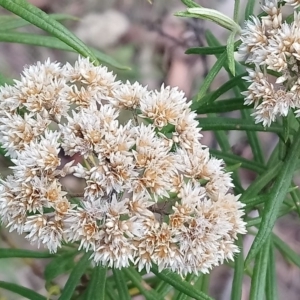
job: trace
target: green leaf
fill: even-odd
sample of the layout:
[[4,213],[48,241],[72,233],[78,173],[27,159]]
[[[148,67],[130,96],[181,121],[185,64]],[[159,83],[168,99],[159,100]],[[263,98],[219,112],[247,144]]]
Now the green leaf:
[[193,1],[189,0],[181,0],[183,4],[184,4],[188,7],[192,8],[193,7],[200,7],[202,6],[198,4]]
[[234,271],[232,287],[231,292],[231,300],[240,300],[242,295],[242,287],[244,271],[244,263],[243,244],[241,235],[240,234],[236,243],[240,250],[240,253],[235,257],[234,266]]
[[78,254],[78,253],[77,249],[76,251],[68,252],[54,258],[45,268],[44,272],[44,276],[47,282],[51,281],[58,276],[71,270],[75,263],[74,259],[76,254]]
[[[188,274],[185,279],[186,282],[189,283],[192,281],[196,280],[196,278],[197,278],[195,274]],[[189,297],[185,294],[180,292],[179,294],[178,292],[178,296],[177,294],[176,300],[187,300],[188,298]]]
[[78,38],[61,24],[55,20],[38,8],[32,5],[24,0],[13,0],[15,1],[0,0],[0,5],[9,11],[17,15],[26,20],[32,24],[44,30],[57,38],[68,45],[75,50],[80,54],[85,57],[89,57],[91,61],[97,62],[96,58],[90,49]]
[[[264,164],[264,159],[262,150],[256,133],[248,130],[246,132],[248,140],[252,150],[254,158],[258,163]],[[209,32],[206,33],[206,38],[209,45],[210,46],[220,46],[220,44],[218,40],[214,37],[214,35]],[[239,81],[237,85],[237,86],[234,87],[234,91],[236,96],[240,96],[241,91],[243,91],[247,89],[247,87],[244,81]],[[253,119],[250,114],[249,111],[245,110],[241,110],[241,114],[243,119],[246,121],[252,122],[254,125]],[[235,67],[236,69],[238,74],[244,74],[244,68],[236,62]],[[228,72],[229,76],[234,78],[233,74],[232,73],[227,65],[224,65],[225,70]],[[221,56],[215,55],[219,58]]]
[[106,279],[107,267],[106,267],[99,265],[100,266],[95,266],[93,270],[91,280],[87,288],[87,293],[85,297],[85,300],[104,300],[106,299],[105,295],[106,285]]
[[[262,173],[255,179],[243,194],[239,200],[244,203],[245,202],[246,204],[247,200],[245,199],[250,199],[257,195],[260,191],[276,177],[281,170],[284,163],[280,162],[279,161],[276,165]],[[269,201],[270,199],[269,198],[268,203],[273,201]],[[268,197],[271,197],[270,193]]]
[[239,21],[239,17],[238,15],[240,7],[240,0],[234,0],[234,14],[233,19],[237,24]]
[[222,95],[238,85],[239,85],[239,83],[243,81],[242,79],[246,74],[247,73],[243,73],[243,74],[236,76],[233,78],[232,78],[226,82],[219,88],[213,92],[205,96],[198,102],[197,101],[193,99],[193,104],[192,102],[193,109],[197,109],[197,107],[200,107],[207,103],[211,103],[216,100]]
[[246,169],[251,170],[257,173],[261,173],[265,171],[265,168],[264,168],[259,164],[255,162],[248,160],[240,156],[233,154],[229,153],[225,153],[222,151],[217,150],[213,149],[208,150],[210,151],[211,155],[224,160],[226,164],[241,164],[241,168],[245,168]]
[[270,242],[270,236],[269,238],[265,243],[265,247],[258,252],[255,262],[253,272],[251,283],[250,295],[249,300],[253,300],[264,299],[265,286],[266,282],[266,275],[267,271],[269,254]]
[[232,112],[233,111],[238,110],[249,109],[253,108],[253,105],[247,106],[249,105],[244,105],[244,100],[244,97],[234,98],[223,100],[216,101],[212,103],[208,102],[201,105],[202,101],[200,102],[193,102],[190,109],[195,111],[199,114],[218,113]]
[[[22,27],[29,25],[31,25],[31,23],[23,19],[16,16],[0,16],[0,31],[6,31]],[[70,15],[62,14],[49,14],[49,16],[55,20],[59,21],[68,20],[79,20],[79,18]]]
[[239,32],[241,29],[239,25],[232,19],[226,15],[217,10],[208,8],[200,7],[193,7],[191,8],[187,8],[187,12],[193,15],[193,17],[212,21],[217,24],[231,31],[235,32]]
[[225,52],[221,54],[216,62],[210,70],[207,75],[203,81],[202,85],[196,97],[196,101],[200,101],[205,95],[208,89],[216,76],[220,71],[224,65],[226,61],[226,56],[227,56],[226,52]]
[[[214,133],[217,141],[220,147],[224,153],[229,152],[231,152],[231,147],[228,140],[227,134],[223,131],[222,130],[220,131],[215,131]],[[241,185],[239,177],[237,172],[235,170],[232,174],[233,182],[235,187],[234,188],[235,192],[239,194],[243,192],[244,190]],[[209,114],[208,116],[209,120],[211,118],[216,118],[216,115],[214,114]]]
[[253,14],[255,3],[257,1],[253,0],[248,0],[247,3],[247,5],[245,11],[245,20],[248,20],[251,15],[253,15]]
[[185,281],[183,281],[181,277],[178,275],[169,271],[165,270],[161,272],[158,271],[158,267],[154,265],[153,265],[151,269],[152,272],[158,277],[162,280],[169,283],[171,285],[176,289],[181,292],[197,300],[213,300],[213,299],[204,293],[196,289],[190,284]]
[[271,245],[269,249],[269,258],[267,271],[266,280],[266,288],[265,286],[266,292],[266,300],[278,300],[277,277],[276,279],[276,264],[274,251],[274,247],[273,238],[272,241]]
[[0,288],[2,288],[6,290],[8,290],[21,296],[31,300],[47,300],[47,298],[39,294],[32,290],[21,286],[13,283],[3,282],[5,281],[0,281]]
[[259,124],[253,124],[252,120],[248,120],[229,118],[221,117],[217,117],[215,118],[197,118],[198,121],[199,119],[199,125],[202,129],[203,131],[212,130],[236,130],[257,131],[270,132],[281,133],[283,129],[282,126],[276,125],[277,124],[272,125],[269,127],[265,127]]
[[51,254],[48,252],[42,252],[34,251],[19,249],[8,249],[0,248],[0,259],[7,258],[49,258],[57,256],[55,254]]
[[131,297],[129,293],[127,283],[125,279],[125,277],[122,270],[116,269],[114,268],[112,269],[113,273],[115,282],[118,292],[119,297],[117,298],[120,300],[131,300]]
[[158,285],[155,287],[155,291],[160,295],[164,297],[165,296],[174,288],[166,282],[162,281],[160,281]]
[[85,272],[90,263],[89,258],[91,254],[88,252],[89,253],[84,253],[83,255],[72,270],[69,277],[59,298],[59,300],[69,300],[71,299],[74,292],[80,279]]
[[272,236],[275,247],[280,251],[284,258],[290,261],[300,268],[300,255],[293,250],[284,242],[276,235],[274,233]]
[[225,52],[226,50],[226,46],[219,46],[215,47],[198,47],[190,48],[185,51],[185,54],[193,54],[206,55],[210,55],[221,54]]
[[147,300],[163,300],[163,297],[156,292],[155,290],[151,290],[150,286],[149,285],[148,290],[145,286],[145,284],[143,279],[141,276],[134,268],[130,267],[130,268],[123,269],[126,275],[140,292],[144,295]]
[[[264,157],[258,137],[256,133],[249,130],[246,131],[246,132],[249,143],[250,144],[254,159],[254,160],[262,165],[264,165]],[[251,116],[249,111],[243,110],[242,109],[241,113],[243,120],[243,122],[249,122],[253,124],[254,124],[253,118]],[[280,132],[278,131],[277,133],[281,133],[283,129],[282,126],[274,125],[276,127],[281,129]]]
[[227,41],[227,45],[226,49],[227,53],[228,67],[230,71],[233,76],[235,75],[235,68],[234,51],[234,41],[236,33],[236,31],[233,31],[229,36]]
[[[106,294],[108,298],[108,299],[115,300],[120,299],[117,297],[119,297],[115,289],[115,287],[112,281],[107,280],[106,283]],[[81,299],[84,300],[86,299]]]
[[[11,32],[8,33],[0,31],[0,41],[4,42],[15,43],[19,43],[32,45],[39,46],[67,51],[76,52],[74,49],[65,44],[65,43],[54,37],[38,35],[25,33]],[[119,69],[127,70],[131,68],[123,66],[115,60],[109,56],[95,49],[91,48],[91,50],[100,62],[108,64]]]
[[0,72],[0,86],[5,86],[5,84],[8,84],[9,85],[14,83],[15,82],[11,79],[6,77],[2,74]]
[[270,193],[270,200],[266,204],[262,213],[262,220],[257,234],[251,247],[245,262],[246,266],[254,258],[261,248],[265,243],[271,233],[279,212],[280,207],[287,193],[292,180],[294,171],[297,165],[299,153],[300,141],[300,132],[298,132],[294,139],[293,143],[285,159],[282,167],[275,181]]

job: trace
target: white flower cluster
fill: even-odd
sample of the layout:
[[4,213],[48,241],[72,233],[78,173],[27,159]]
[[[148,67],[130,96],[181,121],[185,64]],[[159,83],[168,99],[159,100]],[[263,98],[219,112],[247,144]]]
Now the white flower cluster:
[[[182,274],[204,272],[234,256],[240,250],[234,243],[238,233],[245,234],[245,224],[242,219],[244,213],[239,199],[228,191],[232,186],[230,174],[225,172],[222,161],[210,157],[208,149],[199,142],[201,135],[195,113],[190,110],[183,93],[175,88],[162,86],[160,91],[151,91],[137,83],[122,83],[115,80],[115,76],[103,66],[95,66],[87,59],[79,58],[74,66],[67,64],[63,66],[49,61],[25,68],[20,81],[15,81],[15,85],[2,87],[0,93],[0,142],[14,163],[13,174],[1,181],[0,202],[0,218],[11,229],[26,234],[29,241],[45,245],[53,253],[65,242],[71,242],[81,249],[92,252],[93,260],[97,263],[119,268],[133,264],[149,272],[152,263],[158,264],[160,270],[167,268]],[[67,175],[76,176],[84,182],[84,188],[75,195],[63,185],[60,179]],[[62,148],[66,155],[81,157],[81,163],[70,162],[62,166],[59,154]]]
[[245,104],[249,105],[254,104],[255,111],[254,115],[257,123],[262,122],[264,126],[268,126],[275,121],[277,116],[287,116],[290,109],[295,109],[296,117],[300,116],[300,82],[299,78],[300,66],[300,41],[299,37],[300,27],[300,13],[295,12],[293,21],[289,23],[282,20],[282,5],[287,4],[296,8],[300,6],[300,1],[294,0],[287,0],[283,1],[273,0],[265,0],[262,8],[267,15],[260,18],[253,16],[247,21],[241,35],[242,44],[239,48],[239,56],[254,68],[247,70],[249,75],[243,79],[248,81],[250,85],[247,91],[243,93],[245,96]]

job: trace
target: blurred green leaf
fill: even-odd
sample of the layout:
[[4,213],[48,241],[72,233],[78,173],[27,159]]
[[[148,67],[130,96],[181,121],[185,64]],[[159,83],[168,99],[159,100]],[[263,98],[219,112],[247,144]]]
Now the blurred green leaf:
[[83,255],[72,270],[68,279],[59,298],[59,300],[70,300],[77,286],[80,279],[85,272],[88,266],[90,265],[89,258],[91,254],[88,252],[89,253],[84,253]]
[[233,31],[229,36],[227,42],[226,50],[227,52],[228,67],[230,71],[233,76],[235,75],[235,67],[234,50],[234,41],[236,33],[236,31]]
[[197,109],[197,108],[202,106],[208,103],[211,103],[218,99],[220,96],[232,89],[238,85],[243,81],[242,79],[246,74],[247,73],[243,73],[243,74],[236,76],[226,81],[221,87],[214,91],[209,93],[202,98],[201,101],[197,101],[193,99],[193,104],[192,102],[193,109]]
[[280,239],[277,235],[273,234],[273,241],[276,248],[280,251],[284,258],[292,262],[297,266],[300,268],[300,255],[293,250],[284,242]]
[[[85,300],[105,300],[106,298],[105,292],[106,288],[106,279],[107,267],[104,267],[100,265],[94,267],[91,278],[90,282],[87,288],[87,293],[85,297]],[[123,298],[119,298],[120,300]]]
[[[194,281],[195,281],[197,277],[195,274],[191,274],[191,273],[186,276],[185,281],[190,284],[193,284],[194,286]],[[185,293],[179,292],[176,298],[176,300],[187,300],[189,297]],[[202,276],[201,274],[200,276]]]
[[14,83],[12,79],[6,77],[2,74],[0,72],[0,86],[5,86],[3,85],[7,84],[9,85]]
[[193,1],[189,0],[181,0],[183,4],[187,5],[186,6],[191,8],[192,7],[200,7],[202,6],[198,4]]
[[24,0],[13,0],[15,1],[0,0],[0,5],[9,11],[19,16],[34,25],[44,30],[57,38],[72,48],[81,55],[85,57],[89,57],[91,61],[98,62],[95,56],[87,46],[78,38],[61,24],[44,12],[43,11]]
[[[6,31],[22,27],[29,25],[31,25],[31,23],[17,16],[0,16],[0,31]],[[70,20],[79,20],[79,18],[70,15],[62,14],[49,14],[50,17],[57,21]]]
[[10,291],[21,296],[25,297],[26,299],[35,300],[47,300],[47,298],[39,294],[32,290],[21,286],[13,283],[3,282],[5,281],[0,281],[0,288],[2,288]]
[[256,1],[257,0],[248,0],[247,3],[247,5],[245,11],[245,20],[249,19],[250,16],[253,15],[254,8]]
[[192,285],[183,280],[179,275],[166,270],[159,272],[157,266],[153,265],[151,269],[152,272],[158,277],[162,280],[169,283],[171,285],[176,289],[181,292],[197,300],[213,300],[213,299],[204,293],[200,291],[195,289]]
[[136,269],[132,267],[124,269],[123,270],[126,275],[140,292],[142,293],[147,300],[163,300],[163,297],[156,292],[156,291],[151,289],[150,286],[146,288],[144,282],[143,278],[142,278],[140,273],[136,271]]
[[265,286],[266,292],[266,300],[277,300],[278,298],[277,280],[276,271],[276,263],[275,259],[274,246],[273,240],[272,238],[271,245],[269,248],[269,255],[268,260],[269,258],[268,265],[266,279],[266,288]]
[[239,200],[244,203],[248,201],[245,199],[251,199],[257,195],[261,190],[275,178],[281,170],[284,163],[280,162],[279,161],[276,165],[271,168],[266,170],[257,177],[256,178],[242,195],[240,199]]
[[216,47],[198,47],[190,48],[185,51],[185,54],[193,54],[206,55],[210,55],[221,54],[225,52],[226,50],[226,46],[220,46]]
[[112,269],[114,278],[118,292],[119,298],[117,299],[122,300],[131,300],[131,297],[128,290],[128,286],[124,275],[122,270],[116,269],[114,268]]
[[298,132],[294,139],[293,143],[285,159],[282,167],[275,181],[270,193],[270,200],[266,202],[264,209],[262,213],[262,220],[257,234],[251,247],[245,262],[246,266],[254,258],[261,248],[265,243],[271,233],[276,220],[278,216],[279,210],[284,199],[287,193],[292,180],[294,171],[297,165],[299,153],[300,143],[300,132]]
[[226,164],[240,164],[242,169],[243,168],[248,169],[253,171],[257,173],[261,173],[261,172],[265,171],[265,168],[261,167],[259,163],[253,162],[242,157],[234,154],[229,153],[225,153],[222,151],[217,150],[213,149],[208,150],[210,151],[211,155],[224,160]]
[[201,101],[201,100],[205,95],[211,84],[224,65],[226,60],[227,55],[226,52],[223,52],[219,57],[215,64],[212,67],[205,78],[204,79],[200,88],[196,96],[196,100],[194,101]]
[[266,275],[267,271],[269,254],[270,242],[270,236],[269,238],[266,242],[263,249],[261,247],[261,249],[258,253],[255,260],[252,278],[251,283],[250,295],[249,300],[253,300],[264,299],[265,288],[266,280]]
[[259,124],[255,124],[251,121],[240,119],[228,118],[222,117],[210,118],[212,117],[208,118],[196,118],[199,122],[199,127],[201,127],[203,131],[212,130],[238,130],[257,131],[270,132],[281,133],[283,129],[282,126],[274,124],[269,127],[265,127]]
[[74,258],[78,253],[77,249],[76,251],[68,252],[56,257],[53,259],[51,261],[45,268],[44,273],[45,280],[48,282],[52,281],[53,279],[62,274],[67,272],[73,268],[75,264]]
[[248,106],[244,105],[244,99],[245,98],[242,97],[238,98],[234,98],[223,100],[219,100],[212,103],[204,103],[203,105],[199,105],[198,106],[199,102],[193,102],[191,106],[191,110],[195,110],[198,114],[217,113],[221,113],[230,112],[237,110],[249,109],[253,108],[253,105]]
[[244,272],[244,258],[243,247],[243,243],[241,235],[240,236],[239,234],[237,243],[236,243],[239,248],[240,251],[235,258],[234,263],[234,270],[232,286],[231,293],[231,300],[240,300],[242,296],[242,288]]
[[[67,51],[76,52],[74,49],[65,44],[65,43],[54,37],[38,35],[25,33],[10,32],[8,33],[0,31],[0,42],[19,43],[26,44],[51,48]],[[108,64],[119,69],[127,70],[131,68],[129,68],[121,65],[115,60],[109,56],[95,49],[91,48],[91,50],[100,62]]]
[[48,252],[42,252],[34,251],[19,249],[8,249],[0,248],[0,259],[7,258],[49,258],[57,256],[55,254],[51,254]]

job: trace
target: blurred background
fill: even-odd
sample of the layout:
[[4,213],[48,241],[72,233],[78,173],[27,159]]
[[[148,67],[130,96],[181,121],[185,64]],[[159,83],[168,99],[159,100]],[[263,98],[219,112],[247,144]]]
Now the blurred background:
[[[185,92],[188,99],[195,95],[203,79],[215,61],[213,56],[186,55],[185,50],[191,47],[205,46],[204,32],[209,29],[224,45],[229,33],[215,24],[198,19],[185,19],[173,16],[175,12],[182,11],[184,7],[179,0],[167,0],[163,1],[131,0],[30,0],[31,3],[48,13],[63,13],[78,17],[79,21],[64,21],[63,24],[89,45],[111,56],[123,65],[128,66],[131,70],[121,71],[110,67],[118,76],[120,80],[138,81],[152,89],[159,88],[162,83],[173,86],[177,86]],[[24,65],[33,64],[37,61],[45,61],[49,56],[52,61],[67,62],[73,63],[77,58],[77,54],[33,46],[0,43],[0,72],[8,78],[19,78]],[[43,270],[47,260],[25,260],[17,259],[11,260],[0,259],[0,280],[14,282],[46,294],[43,277]],[[276,253],[279,299],[300,300],[299,269],[283,260],[279,253]],[[230,267],[225,265],[213,269],[210,281],[210,295],[216,299],[225,300],[230,299],[230,291],[233,273]],[[292,214],[278,220],[274,231],[296,251],[300,254],[300,223],[296,215]],[[251,159],[253,158],[244,133],[237,131],[232,131],[227,134],[235,154]],[[0,247],[14,247],[28,249],[34,249],[24,238],[14,234],[8,234],[5,229],[1,228]],[[221,11],[229,16],[233,15],[234,0],[197,0],[201,5]],[[266,158],[275,146],[277,137],[269,133],[260,133],[260,137]],[[211,148],[218,148],[213,133],[204,132],[203,143]],[[241,169],[240,175],[244,188],[255,178],[255,174]],[[211,89],[216,89],[228,79],[226,73],[221,72],[216,79]],[[20,299],[16,295],[0,289],[0,300],[9,300]],[[245,276],[243,287],[243,299],[248,299],[249,289],[249,279]],[[18,30],[23,32],[43,34],[42,30],[28,26]],[[250,247],[252,240],[251,235],[247,235],[244,240],[245,252]],[[3,159],[1,166],[1,173],[3,178],[8,173],[7,164]],[[244,13],[245,1],[241,1],[241,17]],[[239,112],[234,112],[226,116],[239,117]],[[61,275],[58,283],[62,285],[66,278]],[[5,15],[6,11],[2,9],[0,14]]]

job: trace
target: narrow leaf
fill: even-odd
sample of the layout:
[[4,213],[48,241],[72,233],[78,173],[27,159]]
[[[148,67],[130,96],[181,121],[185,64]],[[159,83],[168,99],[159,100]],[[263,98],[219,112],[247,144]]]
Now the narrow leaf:
[[[65,44],[65,43],[54,37],[38,35],[25,33],[13,32],[8,32],[10,33],[0,31],[0,41],[4,42],[15,43],[19,43],[44,47],[57,49],[65,51],[77,52],[74,49]],[[123,66],[115,60],[109,56],[95,49],[91,48],[91,50],[100,62],[108,64],[119,69],[127,70],[131,68]]]
[[216,76],[220,71],[224,65],[226,60],[226,57],[227,55],[225,51],[224,53],[222,53],[216,62],[210,70],[207,75],[203,81],[202,85],[196,97],[196,101],[200,101],[205,95],[208,89]]
[[182,280],[182,278],[178,275],[169,271],[163,270],[165,271],[160,272],[158,271],[158,267],[156,266],[152,266],[152,272],[158,277],[171,285],[176,289],[181,292],[197,300],[213,300],[213,299],[204,293],[195,289],[192,285]]
[[192,14],[199,18],[207,20],[210,20],[219,25],[231,31],[238,32],[241,30],[239,25],[232,19],[226,15],[217,10],[201,7],[197,7],[195,8],[189,8],[188,7],[187,12]]
[[253,108],[253,105],[248,106],[244,105],[244,100],[243,96],[238,98],[234,98],[223,100],[216,101],[212,103],[205,103],[202,105],[198,105],[203,101],[199,102],[193,102],[190,108],[200,114],[215,113],[220,113],[231,112],[236,110],[249,109]]
[[226,49],[227,53],[228,67],[230,71],[233,76],[235,75],[235,68],[234,51],[234,40],[236,33],[234,30],[229,36],[227,41],[227,45]]
[[139,273],[133,268],[131,267],[132,268],[123,269],[126,275],[131,281],[145,297],[148,300],[163,300],[163,297],[160,295],[154,290],[152,290],[150,286],[148,287],[146,286],[145,288],[145,284],[143,279]]
[[116,269],[114,267],[113,272],[114,278],[118,292],[119,298],[117,299],[122,300],[131,300],[131,297],[128,290],[127,281],[126,283],[125,277],[122,270]]
[[[246,198],[247,199],[252,198],[258,194],[261,190],[275,178],[281,170],[284,163],[280,162],[279,163],[271,168],[260,174],[251,184],[243,194],[239,200],[242,202],[247,202]],[[271,197],[270,195],[269,193],[269,197]],[[271,202],[273,201],[269,201],[267,202]]]
[[39,294],[32,290],[21,286],[13,283],[3,282],[5,281],[0,281],[0,288],[11,291],[12,292],[26,298],[26,299],[35,300],[47,300],[47,298]]
[[194,109],[198,109],[196,108],[202,106],[207,103],[211,103],[216,100],[222,95],[235,87],[241,82],[243,81],[242,79],[246,74],[247,73],[243,73],[243,74],[236,76],[233,78],[232,78],[222,85],[221,87],[214,91],[206,95],[202,98],[200,102],[197,102],[197,101],[193,99],[193,104]]
[[71,299],[74,292],[79,281],[81,277],[85,272],[86,268],[90,265],[89,261],[90,253],[84,253],[84,254],[79,261],[75,266],[70,274],[70,275],[59,298],[59,300],[67,300]]
[[51,254],[48,252],[42,252],[34,251],[19,249],[8,249],[0,248],[0,259],[7,258],[49,258],[57,256],[55,254]]
[[165,296],[174,288],[166,282],[162,281],[160,281],[158,285],[155,287],[155,291],[160,295],[164,297]]
[[[186,282],[190,283],[190,282],[195,280],[196,279],[196,275],[192,274],[188,274],[185,279]],[[176,300],[187,300],[189,298],[186,294],[182,293],[179,293],[176,298]],[[194,285],[194,281],[192,284]],[[199,276],[204,276],[202,275],[201,275]]]
[[93,270],[91,280],[88,286],[87,291],[85,298],[85,300],[104,300],[106,299],[105,295],[106,285],[106,279],[107,267],[104,267],[100,265],[99,266],[95,266]]
[[251,170],[257,173],[261,173],[265,171],[265,169],[255,162],[248,160],[240,156],[233,154],[229,153],[225,153],[222,151],[217,150],[213,149],[208,150],[210,151],[211,155],[224,160],[226,164],[241,164],[241,168],[245,168],[246,169]]
[[269,254],[270,242],[270,236],[269,239],[266,241],[264,249],[261,249],[257,254],[254,266],[251,284],[250,295],[249,300],[253,300],[264,299],[265,286],[266,282],[266,275],[267,271]]
[[0,5],[9,11],[17,15],[26,20],[32,24],[48,32],[62,41],[78,52],[80,54],[85,57],[89,57],[93,61],[97,62],[96,58],[90,49],[78,38],[61,24],[52,18],[43,11],[24,0],[13,0],[15,1],[0,0]]
[[212,130],[238,130],[257,131],[270,132],[281,133],[283,129],[282,130],[282,126],[276,124],[272,125],[269,127],[265,127],[259,124],[253,124],[253,122],[249,120],[238,119],[221,117],[211,118],[197,118],[198,121],[199,119],[199,125],[202,129],[203,131]]
[[244,271],[244,261],[243,244],[241,235],[240,234],[236,243],[240,250],[240,253],[235,257],[234,266],[234,271],[232,287],[231,294],[231,300],[240,300],[242,295],[242,287]]
[[[0,19],[0,31],[6,31],[22,27],[29,25],[31,25],[31,23],[23,19],[16,16],[1,16]],[[70,15],[62,14],[49,14],[50,17],[57,21],[70,20],[79,20],[78,18]]]
[[193,54],[206,55],[210,55],[221,54],[225,52],[226,48],[226,46],[219,46],[215,47],[200,47],[190,48],[185,51],[185,54]]
[[266,300],[278,300],[277,277],[276,279],[276,264],[274,250],[274,245],[273,240],[272,238],[271,244],[269,248],[269,258],[266,279],[266,288],[265,286],[266,292]]
[[270,201],[267,202],[264,208],[262,215],[262,219],[260,227],[245,261],[246,265],[254,258],[261,248],[265,243],[271,233],[279,212],[280,207],[287,193],[292,180],[294,171],[297,165],[296,162],[298,161],[300,142],[300,132],[298,132],[297,136],[294,136],[294,140],[292,145],[287,155],[283,165],[270,192]]
[[247,4],[245,12],[245,20],[249,19],[250,16],[253,15],[253,14],[255,3],[257,1],[253,0],[248,0],[247,3]]
[[75,264],[75,263],[74,259],[76,254],[78,254],[78,253],[77,249],[76,251],[68,252],[54,258],[45,268],[44,272],[44,276],[47,282],[51,281],[58,276],[69,271]]
[[284,242],[276,235],[274,234],[272,235],[274,244],[276,247],[281,253],[285,258],[292,262],[300,268],[300,255],[293,250]]
[[183,4],[184,4],[188,7],[192,8],[193,7],[200,7],[202,6],[198,4],[193,1],[189,0],[181,0]]

